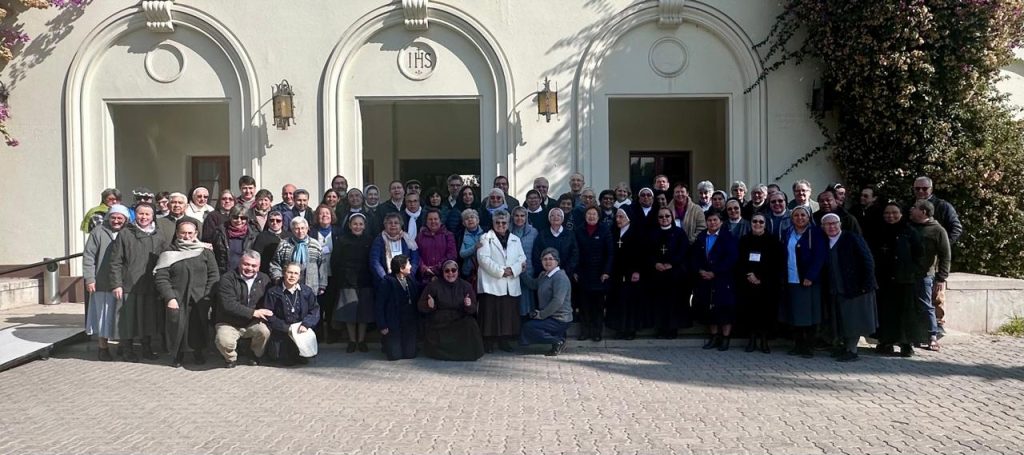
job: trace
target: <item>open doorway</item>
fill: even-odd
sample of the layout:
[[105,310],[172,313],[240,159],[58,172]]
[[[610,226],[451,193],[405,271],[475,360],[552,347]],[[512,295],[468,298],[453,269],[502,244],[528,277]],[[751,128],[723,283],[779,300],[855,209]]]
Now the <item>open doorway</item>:
[[478,99],[455,99],[451,100],[360,100],[364,168],[374,175],[363,178],[384,187],[393,180],[419,179],[424,190],[433,188],[445,192],[447,175],[458,174],[473,176],[478,182],[481,171],[480,108]]
[[144,186],[154,191],[187,192],[195,183],[210,187],[211,196],[216,197],[221,188],[230,188],[229,129],[229,108],[226,102],[195,104],[128,104],[112,103],[108,105],[114,131],[115,171],[115,185],[128,195],[135,188]]
[[612,187],[619,182],[628,182],[635,195],[640,188],[653,185],[653,176],[660,174],[666,174],[673,185],[682,182],[692,190],[695,183],[702,180],[709,180],[723,185],[727,180],[727,98],[611,98],[609,102],[609,174]]

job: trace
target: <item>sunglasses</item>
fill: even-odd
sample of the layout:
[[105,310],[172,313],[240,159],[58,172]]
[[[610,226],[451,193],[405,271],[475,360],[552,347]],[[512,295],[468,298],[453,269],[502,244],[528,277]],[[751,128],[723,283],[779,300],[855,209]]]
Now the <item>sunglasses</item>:
[[248,217],[246,216],[233,216],[232,219],[237,220],[248,220]]
[[268,222],[273,223],[283,223],[283,220],[281,219],[269,219]]
[[931,188],[929,187],[914,187],[913,189],[916,191],[926,191]]
[[782,200],[771,200],[773,201],[769,201],[773,204],[783,204],[786,202]]
[[727,211],[740,211],[740,208],[734,207],[731,207],[727,208]]
[[194,198],[199,199],[206,199],[210,196],[207,195],[199,194],[194,196],[196,197]]
[[765,224],[765,222],[766,221],[762,220],[754,219],[756,220],[751,220],[751,223],[754,224]]
[[442,270],[445,273],[454,273],[458,272],[458,269],[454,268],[447,268]]
[[670,215],[660,215],[656,218],[661,219],[670,219],[673,217]]
[[506,225],[508,224],[507,221],[494,221],[493,224],[496,225]]

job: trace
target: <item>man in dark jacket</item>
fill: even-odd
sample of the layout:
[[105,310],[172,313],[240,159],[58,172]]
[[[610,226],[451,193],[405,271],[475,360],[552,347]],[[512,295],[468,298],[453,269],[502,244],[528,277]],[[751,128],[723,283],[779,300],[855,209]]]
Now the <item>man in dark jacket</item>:
[[218,307],[216,313],[216,328],[215,345],[223,357],[227,368],[233,368],[236,364],[238,356],[236,351],[237,343],[240,338],[250,338],[254,357],[249,361],[251,365],[257,365],[259,359],[263,354],[271,332],[266,324],[266,319],[274,313],[270,310],[262,308],[263,295],[271,279],[265,274],[260,272],[261,255],[253,250],[246,250],[243,254],[238,268],[223,275],[218,283]]
[[949,202],[939,198],[933,194],[933,181],[928,177],[922,176],[915,179],[913,189],[915,200],[928,200],[934,207],[934,213],[933,218],[946,230],[949,240],[951,246],[955,244],[964,231],[958,215],[954,207]]

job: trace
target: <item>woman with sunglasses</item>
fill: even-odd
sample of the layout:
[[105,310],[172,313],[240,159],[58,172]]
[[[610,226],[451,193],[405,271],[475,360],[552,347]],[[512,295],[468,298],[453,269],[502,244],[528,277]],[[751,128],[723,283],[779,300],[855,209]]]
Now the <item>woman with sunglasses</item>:
[[478,309],[476,294],[471,284],[459,277],[459,266],[455,260],[447,260],[440,266],[441,278],[430,282],[421,294],[418,304],[419,311],[425,315],[424,354],[434,359],[460,361],[475,361],[485,354],[480,330],[475,317]]
[[244,251],[252,249],[259,234],[259,230],[250,220],[246,210],[238,204],[229,211],[228,221],[218,227],[213,244],[213,250],[221,276],[222,275],[237,269]]
[[216,203],[215,210],[206,214],[206,219],[201,230],[200,240],[207,243],[214,243],[218,227],[229,221],[229,213],[236,204],[236,200],[230,189],[223,189]]
[[769,210],[765,213],[766,229],[767,232],[781,242],[783,239],[783,234],[787,229],[791,227],[790,211],[787,207],[787,199],[784,193],[780,192],[774,192],[769,195],[768,200]]
[[770,353],[768,339],[774,329],[774,322],[778,316],[778,304],[782,283],[782,273],[785,267],[782,257],[782,247],[778,240],[767,232],[766,215],[756,212],[751,219],[751,232],[739,239],[739,251],[736,272],[739,315],[741,324],[749,330],[749,339],[745,351],[752,352],[759,348],[764,353]]
[[751,223],[742,217],[742,205],[738,199],[733,198],[728,200],[726,204],[726,209],[724,213],[727,228],[735,239],[739,239],[748,234],[751,230]]
[[252,248],[260,253],[262,258],[260,266],[260,271],[269,275],[271,259],[276,252],[281,241],[290,234],[284,228],[283,220],[284,218],[283,214],[277,210],[272,210],[268,213],[266,224],[264,228],[257,236]]
[[214,207],[208,204],[210,193],[208,189],[202,186],[198,186],[193,188],[189,194],[190,196],[190,201],[187,205],[185,215],[196,219],[200,221],[204,221],[207,214],[215,210]]

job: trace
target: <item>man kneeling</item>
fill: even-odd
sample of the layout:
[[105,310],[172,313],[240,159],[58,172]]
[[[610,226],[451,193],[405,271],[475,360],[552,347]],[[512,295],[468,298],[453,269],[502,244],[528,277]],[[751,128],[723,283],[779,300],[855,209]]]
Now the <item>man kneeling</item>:
[[300,283],[301,268],[299,263],[287,263],[284,270],[282,284],[269,286],[264,301],[264,308],[273,312],[268,318],[271,334],[268,346],[268,356],[286,367],[297,363],[308,363],[308,358],[300,355],[300,350],[295,339],[310,341],[315,355],[316,340],[311,331],[320,321],[320,311],[315,292],[308,286]]
[[564,350],[566,332],[572,320],[571,293],[571,286],[568,276],[559,266],[559,252],[553,248],[547,248],[541,252],[541,263],[544,270],[536,280],[537,300],[538,307],[529,314],[530,319],[522,325],[520,336],[520,345],[524,346],[535,343],[546,343],[551,345],[551,350],[545,354],[551,356],[556,356]]
[[267,318],[273,315],[273,311],[262,308],[265,291],[270,281],[268,275],[259,272],[261,261],[260,254],[253,250],[246,250],[241,257],[238,269],[224,274],[221,278],[218,287],[218,305],[215,313],[216,327],[215,345],[223,357],[227,368],[233,368],[236,364],[238,357],[236,350],[239,338],[250,338],[254,357],[249,361],[249,365],[258,365],[259,359],[263,354],[271,332],[266,324]]

